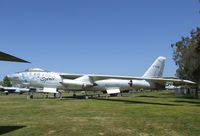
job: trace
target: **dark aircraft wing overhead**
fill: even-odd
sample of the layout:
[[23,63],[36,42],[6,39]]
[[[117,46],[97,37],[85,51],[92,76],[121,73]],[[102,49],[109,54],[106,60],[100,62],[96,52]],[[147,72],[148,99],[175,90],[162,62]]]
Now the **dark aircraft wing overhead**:
[[10,55],[0,51],[0,60],[3,61],[9,61],[18,62],[31,63],[27,61],[20,58],[18,58],[14,56]]

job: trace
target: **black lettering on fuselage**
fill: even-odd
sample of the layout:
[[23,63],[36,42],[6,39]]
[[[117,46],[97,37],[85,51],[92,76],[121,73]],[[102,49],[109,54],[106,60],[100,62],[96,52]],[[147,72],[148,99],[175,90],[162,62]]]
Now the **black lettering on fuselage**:
[[56,79],[52,77],[41,77],[40,80],[44,82],[48,81],[52,81]]

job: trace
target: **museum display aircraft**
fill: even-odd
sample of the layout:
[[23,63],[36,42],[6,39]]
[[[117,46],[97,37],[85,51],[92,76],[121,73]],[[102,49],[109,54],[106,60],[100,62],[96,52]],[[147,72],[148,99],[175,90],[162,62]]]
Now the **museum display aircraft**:
[[27,88],[15,87],[5,87],[0,85],[0,91],[1,91],[7,94],[13,93],[17,93],[20,94],[25,93],[30,91],[31,90]]
[[115,94],[119,93],[124,90],[141,89],[164,89],[166,82],[173,82],[174,85],[193,85],[196,83],[188,80],[177,79],[173,78],[166,78],[162,77],[166,58],[161,56],[159,56],[144,74],[142,77],[124,76],[104,75],[82,74],[77,74],[63,73],[46,71],[42,69],[38,68],[34,68],[28,69],[24,71],[9,75],[7,76],[11,79],[13,84],[21,84],[23,87],[40,89],[41,92],[48,93],[57,93],[61,90],[76,91],[105,91],[109,94]]

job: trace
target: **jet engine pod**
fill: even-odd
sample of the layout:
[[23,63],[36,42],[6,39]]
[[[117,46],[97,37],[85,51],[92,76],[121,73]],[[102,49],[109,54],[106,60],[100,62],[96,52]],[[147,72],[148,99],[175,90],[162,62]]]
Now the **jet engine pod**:
[[62,79],[64,80],[60,83],[62,84],[66,87],[70,89],[82,89],[90,86],[93,84],[86,83],[81,81],[66,79]]

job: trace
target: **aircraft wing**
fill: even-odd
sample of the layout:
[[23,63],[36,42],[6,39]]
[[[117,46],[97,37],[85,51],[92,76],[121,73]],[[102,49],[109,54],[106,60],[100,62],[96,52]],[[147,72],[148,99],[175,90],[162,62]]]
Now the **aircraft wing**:
[[144,78],[140,77],[126,76],[120,76],[106,75],[100,75],[86,74],[74,74],[64,73],[60,73],[60,76],[65,79],[75,79],[83,76],[86,75],[90,77],[95,81],[99,80],[112,79],[117,79],[132,80],[144,80]]
[[5,61],[9,61],[20,62],[31,63],[27,61],[20,58],[18,58],[9,54],[7,54],[3,52],[0,51],[0,60]]
[[75,79],[83,76],[86,75],[92,78],[93,80],[93,81],[109,79],[116,79],[133,80],[144,80],[155,83],[159,84],[163,84],[163,85],[167,83],[165,82],[173,82],[174,85],[196,85],[196,83],[188,80],[184,80],[173,77],[168,78],[170,77],[154,78],[139,77],[127,76],[120,76],[104,75],[100,75],[84,74],[75,74],[61,73],[60,76],[65,79]]

